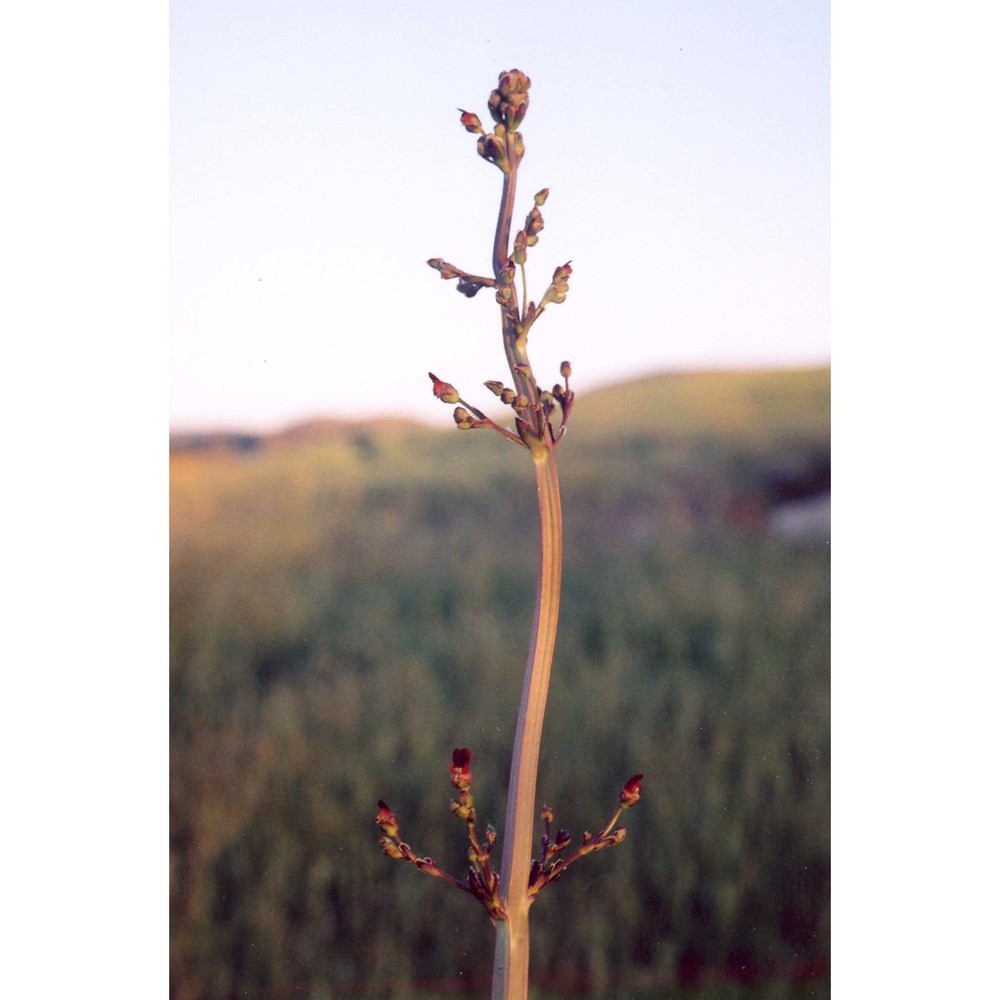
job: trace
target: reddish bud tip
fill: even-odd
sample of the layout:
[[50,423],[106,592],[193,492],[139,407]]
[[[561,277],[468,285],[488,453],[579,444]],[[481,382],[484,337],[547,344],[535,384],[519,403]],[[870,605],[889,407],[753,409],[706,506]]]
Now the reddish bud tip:
[[632,776],[626,783],[622,789],[620,795],[620,803],[623,808],[628,808],[638,802],[641,796],[642,789],[641,782],[644,776],[640,773]]
[[571,263],[568,262],[554,270],[551,283],[542,299],[542,305],[553,303],[559,304],[565,300],[568,289],[569,278],[572,273]]
[[452,784],[461,791],[467,791],[471,786],[472,779],[470,766],[471,762],[471,751],[466,748],[456,748],[453,752],[452,763],[449,767]]
[[534,195],[534,203],[536,207],[541,207],[545,202],[549,194],[549,188],[545,188]]
[[468,132],[476,134],[483,134],[484,131],[479,117],[475,114],[458,108],[461,114],[461,124],[465,127]]
[[379,810],[376,820],[377,824],[383,833],[390,837],[394,837],[398,836],[398,820],[384,801],[378,800]]
[[432,390],[436,398],[448,404],[452,404],[458,402],[460,397],[454,386],[441,380],[435,375],[429,372],[428,375],[433,382],[433,386]]

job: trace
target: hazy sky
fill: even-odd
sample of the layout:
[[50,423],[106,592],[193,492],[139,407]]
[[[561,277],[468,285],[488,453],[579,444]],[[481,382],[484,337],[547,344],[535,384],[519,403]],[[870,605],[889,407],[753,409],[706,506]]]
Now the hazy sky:
[[533,79],[514,227],[519,226],[536,190],[550,187],[543,234],[528,259],[529,296],[540,298],[556,265],[574,261],[569,297],[533,328],[531,354],[540,382],[555,381],[560,360],[572,360],[577,391],[650,371],[695,367],[817,363],[829,360],[829,4],[807,0],[504,3],[173,0],[171,7],[171,420],[176,430],[220,426],[270,429],[312,416],[399,413],[445,422],[449,412],[429,393],[428,369],[456,384],[470,403],[492,401],[481,382],[506,376],[496,306],[488,292],[468,301],[424,264],[437,255],[471,271],[488,274],[501,173],[476,155],[474,138],[458,124],[458,106],[481,114],[500,70],[518,67]]

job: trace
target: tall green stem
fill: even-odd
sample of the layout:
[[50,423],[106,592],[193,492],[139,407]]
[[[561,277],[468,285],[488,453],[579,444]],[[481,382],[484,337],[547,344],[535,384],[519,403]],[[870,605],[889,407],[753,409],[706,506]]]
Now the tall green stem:
[[528,894],[532,849],[536,785],[541,737],[557,628],[562,568],[562,530],[559,486],[554,451],[550,444],[540,442],[531,449],[535,467],[540,521],[540,560],[533,627],[516,730],[509,785],[501,876],[501,898],[508,918],[498,922],[492,993],[493,1000],[526,1000],[528,987],[529,943],[528,911],[532,900]]

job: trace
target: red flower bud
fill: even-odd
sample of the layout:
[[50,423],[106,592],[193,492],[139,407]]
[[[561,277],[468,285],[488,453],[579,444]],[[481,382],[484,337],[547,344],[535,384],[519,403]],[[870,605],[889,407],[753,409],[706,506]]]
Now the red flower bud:
[[433,383],[433,392],[435,397],[448,404],[452,404],[459,401],[459,394],[453,385],[442,381],[435,375],[429,372],[428,375]]
[[399,830],[397,817],[392,813],[385,801],[379,800],[379,811],[377,815],[377,823],[382,832],[389,837],[397,837]]
[[641,782],[644,775],[640,773],[632,776],[626,783],[622,789],[620,795],[620,803],[623,808],[628,808],[635,804],[639,801],[641,794]]
[[461,113],[461,124],[465,127],[468,132],[476,134],[483,134],[484,131],[479,117],[473,113],[459,109]]
[[456,748],[453,752],[452,763],[449,767],[452,784],[460,791],[468,791],[471,786],[472,778],[470,767],[471,761],[471,751],[466,748]]

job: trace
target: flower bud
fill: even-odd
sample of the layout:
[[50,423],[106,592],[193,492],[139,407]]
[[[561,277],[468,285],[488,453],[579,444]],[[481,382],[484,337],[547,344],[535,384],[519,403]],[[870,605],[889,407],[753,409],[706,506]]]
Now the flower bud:
[[568,379],[572,374],[572,370],[570,362],[568,360],[561,362],[560,371],[560,376],[565,379]]
[[509,100],[527,91],[530,86],[530,79],[518,69],[503,71],[499,76],[498,86],[497,90],[504,99]]
[[461,124],[465,127],[468,132],[483,135],[484,131],[482,124],[478,116],[470,112],[459,109],[461,113]]
[[435,397],[448,404],[452,404],[458,402],[460,397],[454,386],[439,379],[434,374],[429,372],[428,374],[433,383],[432,391]]
[[502,382],[494,380],[490,380],[484,383],[485,387],[489,389],[494,395],[499,397],[502,394],[504,387]]
[[516,394],[514,390],[508,387],[504,387],[500,394],[500,399],[505,405],[509,405],[513,403],[516,397]]
[[488,102],[488,106],[492,119],[497,123],[503,123],[504,119],[504,110],[500,109],[503,103],[503,97],[497,89],[491,92]]
[[568,281],[572,271],[571,263],[567,262],[566,264],[556,268],[553,273],[552,282],[543,297],[540,305],[551,303],[559,304],[565,300],[568,289]]
[[461,801],[452,800],[450,807],[452,813],[458,818],[464,821],[469,821],[469,819],[474,817],[474,810],[469,801]]
[[509,173],[510,167],[507,154],[506,142],[500,130],[503,126],[499,125],[494,129],[495,134],[485,134],[477,141],[477,150],[480,156],[497,166],[505,173]]
[[403,859],[405,856],[398,846],[387,836],[379,839],[379,844],[384,854],[393,859]]
[[526,248],[528,244],[528,236],[525,230],[520,230],[515,237],[512,258],[515,264],[523,266],[526,262]]
[[549,194],[549,188],[545,188],[534,195],[534,203],[537,208],[543,206]]
[[457,748],[453,751],[452,762],[449,766],[452,784],[460,791],[465,792],[471,787],[472,779],[470,766],[471,762],[471,751],[466,748]]
[[641,782],[643,778],[643,774],[634,774],[626,783],[622,789],[620,795],[620,803],[623,808],[628,808],[635,804],[639,801],[641,794]]
[[471,429],[474,425],[473,419],[467,410],[463,407],[459,406],[454,409],[453,417],[458,429]]
[[499,76],[498,86],[490,95],[488,104],[491,116],[495,122],[505,124],[510,129],[516,129],[526,115],[529,101],[528,90],[530,86],[530,79],[518,69],[502,72]]
[[523,411],[527,409],[529,405],[529,400],[524,394],[518,394],[513,401],[513,408],[518,411]]
[[464,273],[439,257],[427,261],[428,265],[439,272],[442,278],[446,280],[452,279],[458,277],[462,277]]
[[387,804],[383,800],[378,800],[379,810],[377,817],[377,823],[382,832],[388,837],[397,837],[399,830],[397,817],[392,813]]

